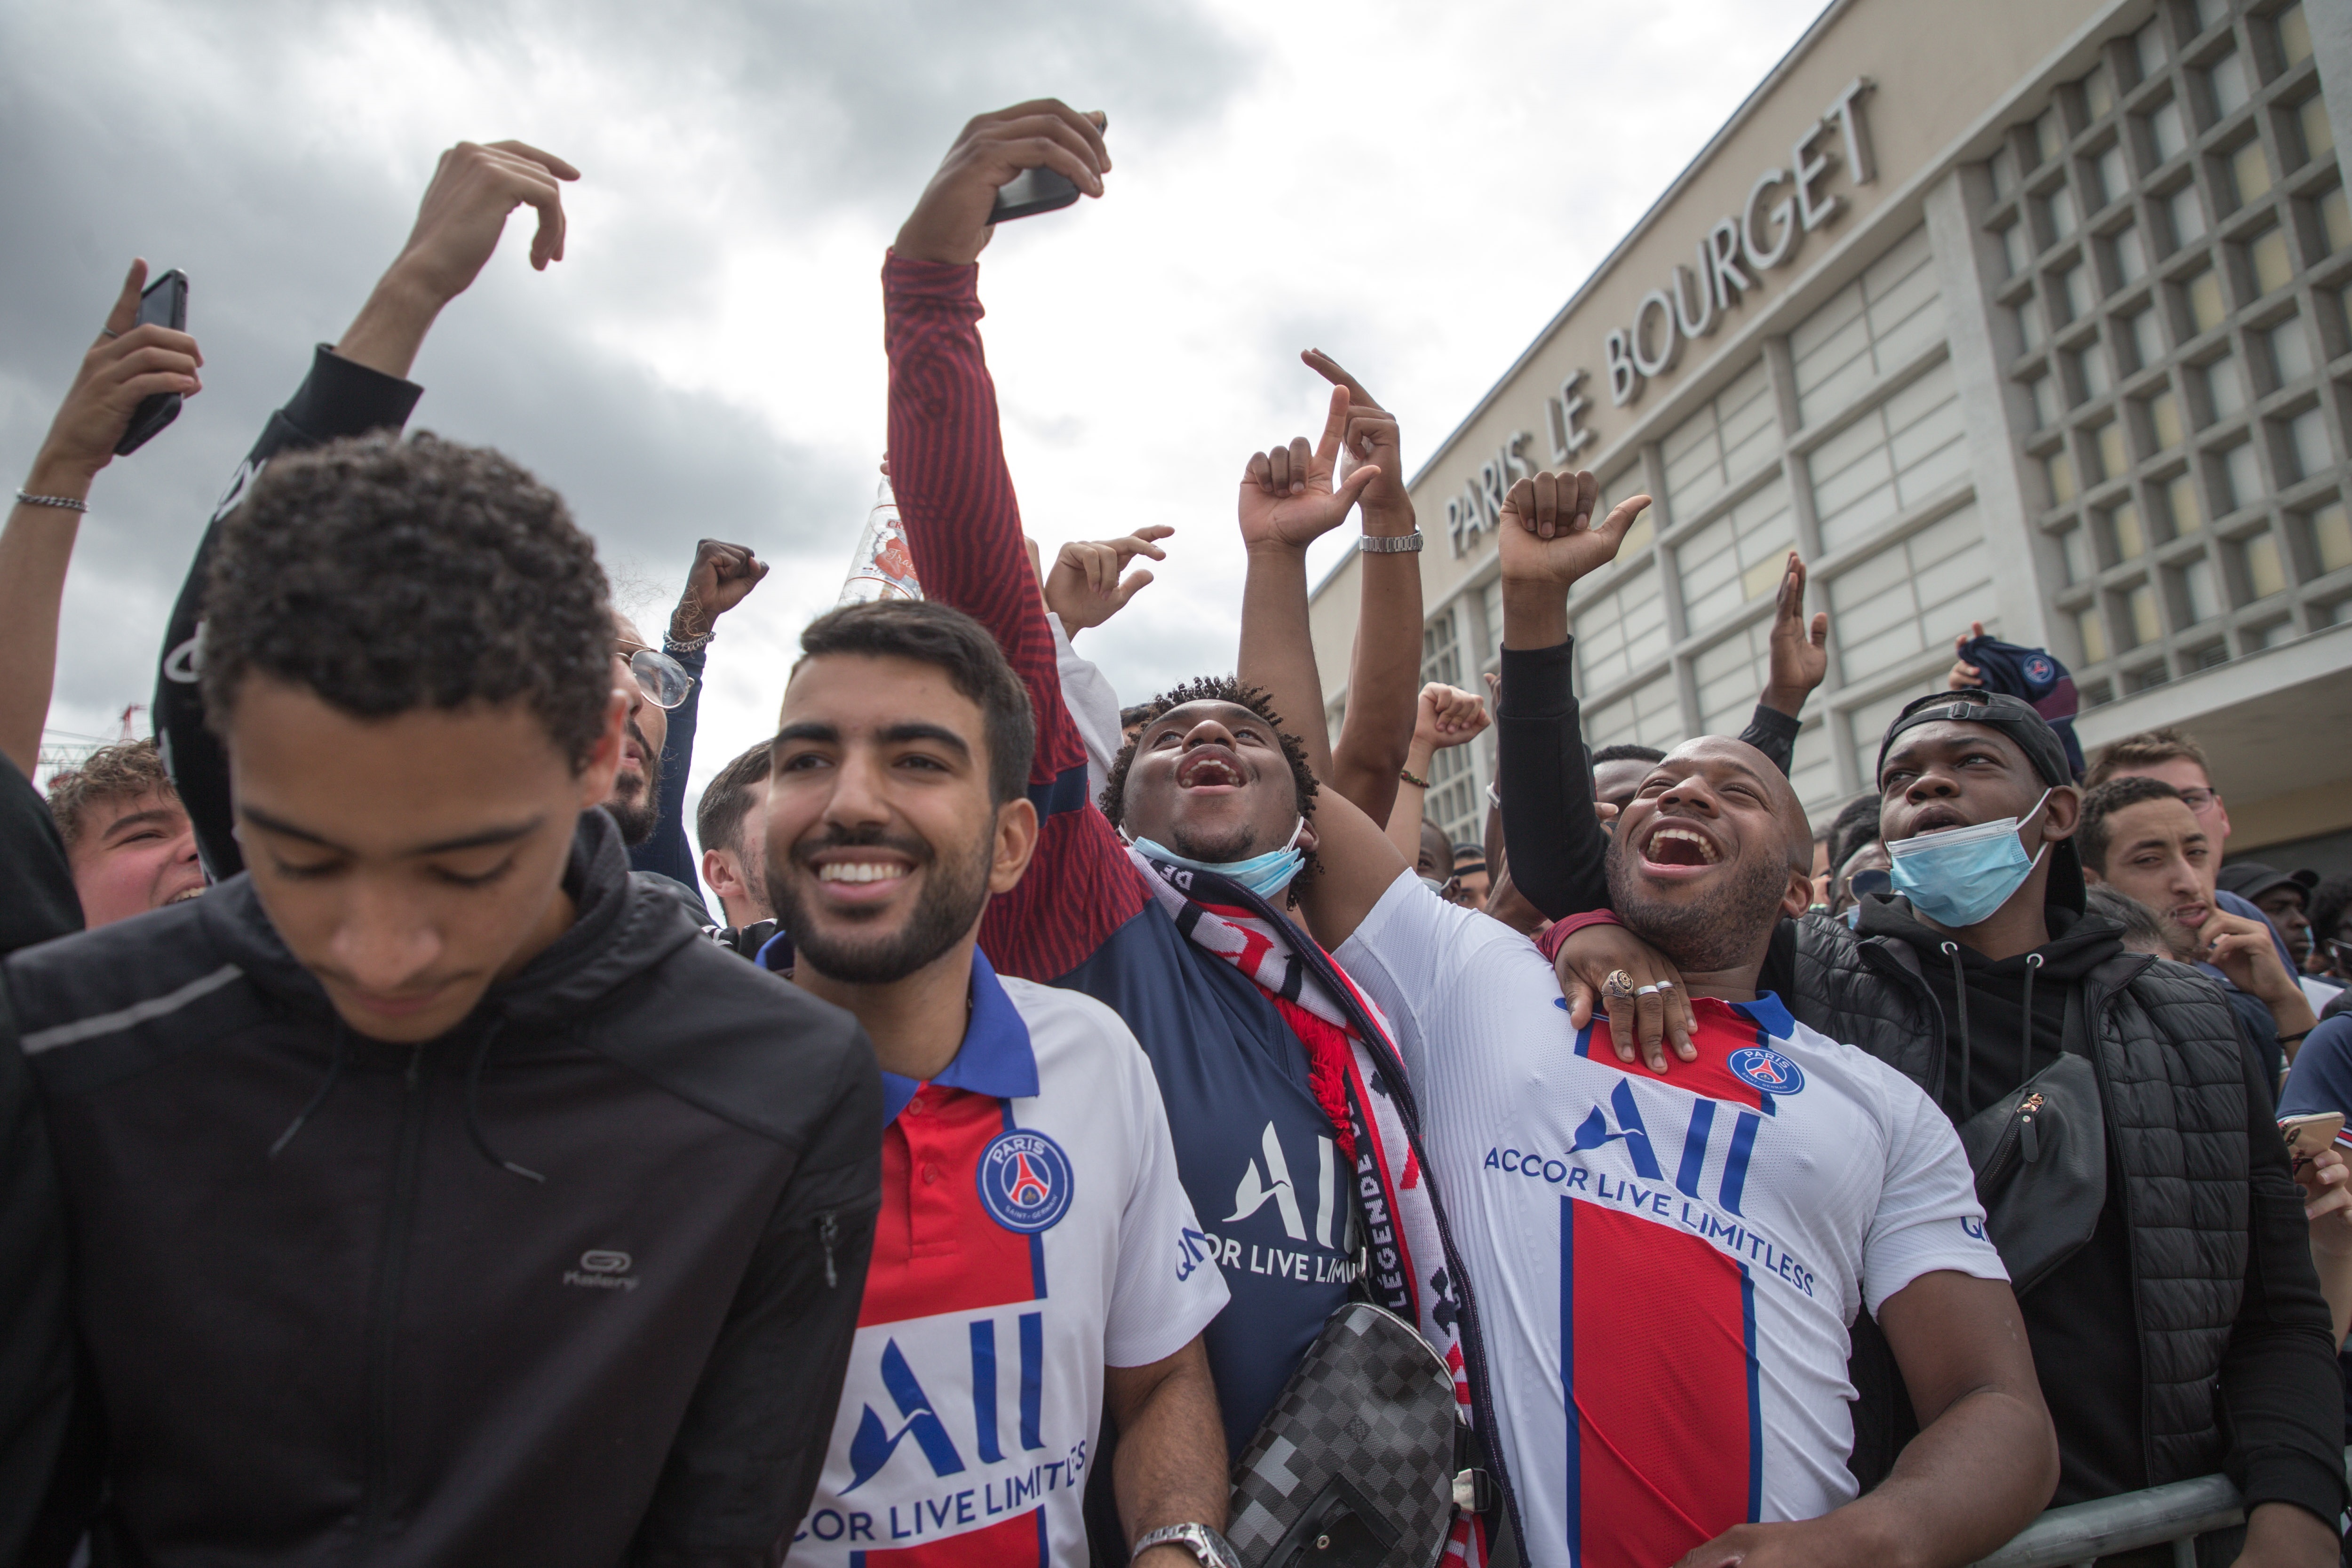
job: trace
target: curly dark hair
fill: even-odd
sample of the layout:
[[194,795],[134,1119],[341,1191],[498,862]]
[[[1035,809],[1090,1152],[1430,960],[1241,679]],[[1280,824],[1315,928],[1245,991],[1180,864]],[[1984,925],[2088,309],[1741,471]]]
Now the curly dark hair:
[[210,727],[224,732],[243,679],[253,671],[308,688],[331,706],[363,719],[383,718],[419,709],[524,701],[578,770],[605,729],[614,637],[607,581],[590,541],[555,492],[501,454],[420,434],[404,441],[389,433],[344,440],[273,459],[222,529],[206,586],[201,679]]
[[[1311,819],[1318,789],[1301,739],[1285,730],[1268,693],[1230,676],[1198,678],[1127,710],[1140,717],[1131,721],[1147,728],[1173,709],[1197,700],[1222,701],[1246,709],[1265,721],[1274,731],[1292,773],[1298,814]],[[1099,804],[1114,827],[1123,827],[1124,790],[1137,746],[1131,740],[1121,748],[1106,779]],[[1313,870],[1314,857],[1309,855],[1306,869]]]
[[176,789],[163,763],[157,741],[152,737],[97,748],[73,770],[53,774],[47,789],[47,804],[68,849],[80,838],[87,815],[100,803],[154,795],[176,801]]
[[2352,910],[2352,874],[2342,874],[2324,879],[2312,891],[2308,900],[2307,917],[2312,924],[2314,941],[2318,942],[2336,941],[2335,932],[2348,910]]
[[2104,875],[2113,835],[2110,820],[2115,813],[2148,801],[2163,799],[2182,800],[2179,791],[2167,782],[2145,775],[2129,775],[2111,779],[2088,790],[2083,798],[2075,843],[2082,863],[2090,870]]

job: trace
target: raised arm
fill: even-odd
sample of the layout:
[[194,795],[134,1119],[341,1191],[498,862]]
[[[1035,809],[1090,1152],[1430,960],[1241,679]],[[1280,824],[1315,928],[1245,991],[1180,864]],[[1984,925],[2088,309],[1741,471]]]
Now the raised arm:
[[1386,836],[1409,861],[1417,861],[1430,775],[1436,752],[1472,742],[1491,722],[1484,700],[1470,692],[1433,680],[1423,687],[1418,699],[1411,744],[1399,772],[1394,801],[1387,818]]
[[495,248],[507,218],[518,206],[531,205],[539,213],[530,261],[541,270],[563,255],[564,222],[558,183],[579,177],[568,163],[515,141],[484,146],[463,142],[443,154],[407,241],[336,346],[318,349],[310,374],[289,404],[273,416],[211,517],[168,623],[154,695],[154,716],[178,793],[188,811],[207,872],[216,881],[236,874],[243,861],[233,834],[226,755],[205,725],[196,660],[204,588],[219,528],[267,462],[278,452],[404,426],[423,390],[404,378],[440,310],[470,284]]
[[53,689],[62,594],[85,503],[98,471],[106,467],[141,403],[151,395],[199,393],[202,353],[187,333],[137,321],[147,263],[134,260],[97,340],[88,352],[30,467],[20,494],[0,532],[0,656],[10,677],[0,688],[0,750],[28,779],[33,772]]
[[683,700],[667,716],[660,760],[661,779],[656,826],[650,839],[628,851],[633,868],[668,876],[688,889],[698,890],[698,861],[686,830],[686,804],[709,648],[717,619],[743,601],[771,570],[748,546],[706,538],[698,541],[696,556],[665,635],[664,651],[685,668],[693,680]]
[[[1417,699],[1421,689],[1422,583],[1418,551],[1363,549],[1360,568],[1360,611],[1350,662],[1347,708],[1339,735],[1330,739],[1327,783],[1377,821],[1390,821],[1415,732]],[[1318,349],[1303,353],[1303,362],[1349,395],[1332,478],[1343,486],[1358,467],[1369,465],[1380,472],[1360,494],[1363,539],[1376,542],[1410,541],[1417,534],[1415,513],[1407,489],[1397,422],[1343,367]],[[1299,713],[1295,722],[1322,731],[1320,706],[1313,718]]]
[[990,901],[981,945],[1000,972],[1047,982],[1072,970],[1149,896],[1106,820],[1087,797],[1087,753],[1061,695],[1055,650],[1040,587],[1028,560],[1013,483],[1003,456],[995,394],[981,349],[976,258],[992,235],[987,220],[997,189],[1029,167],[1052,166],[1097,196],[1108,163],[1098,118],[1080,114],[1055,100],[1040,100],[975,119],[965,129],[900,231],[884,269],[886,346],[889,361],[889,450],[893,488],[926,596],[969,613],[992,633],[1030,695],[1037,728],[1029,793],[1040,814],[1040,844],[1019,886]]
[[1765,753],[1785,774],[1790,772],[1802,704],[1826,676],[1829,618],[1825,611],[1814,614],[1808,624],[1803,606],[1807,573],[1801,557],[1793,550],[1789,555],[1777,599],[1775,621],[1769,637],[1768,682],[1748,726],[1739,738]]

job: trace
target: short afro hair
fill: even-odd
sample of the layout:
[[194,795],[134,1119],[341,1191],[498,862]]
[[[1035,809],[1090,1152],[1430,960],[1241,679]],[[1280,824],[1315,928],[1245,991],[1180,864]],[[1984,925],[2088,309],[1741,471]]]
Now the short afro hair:
[[[1136,721],[1146,728],[1174,709],[1197,700],[1221,701],[1246,709],[1266,722],[1274,731],[1292,773],[1298,815],[1311,817],[1318,787],[1301,740],[1285,730],[1267,693],[1232,676],[1198,678],[1138,705],[1140,716]],[[1114,827],[1124,827],[1124,791],[1136,750],[1135,740],[1122,746],[1107,777],[1098,804]]]
[[2084,797],[2076,839],[2079,857],[2086,868],[2104,876],[2113,835],[2110,819],[2115,813],[2152,800],[2168,799],[2185,803],[2179,791],[2168,783],[2144,774],[2114,778],[2089,790]]
[[202,680],[209,726],[224,733],[244,679],[256,672],[310,690],[331,707],[367,721],[419,710],[525,703],[578,771],[604,732],[613,691],[614,628],[607,582],[588,536],[575,525],[560,496],[501,454],[420,434],[405,441],[385,433],[274,458],[222,529],[205,587]]
[[79,839],[89,811],[102,804],[155,795],[177,802],[176,790],[162,759],[158,742],[152,737],[98,748],[71,771],[54,773],[47,785],[47,803],[65,845],[70,849]]
[[840,655],[905,658],[944,669],[955,689],[982,710],[992,805],[1000,806],[1026,794],[1035,751],[1035,721],[1028,692],[992,634],[974,618],[948,605],[922,600],[885,599],[839,607],[812,621],[800,637],[804,658]]
[[1618,743],[1606,746],[1592,753],[1591,762],[1595,764],[1622,761],[1638,761],[1655,764],[1664,760],[1665,752],[1656,748],[1633,743]]
[[2313,929],[2315,942],[2340,940],[2335,936],[2347,911],[2352,910],[2352,874],[2341,874],[2325,879],[2311,891],[2306,914]]

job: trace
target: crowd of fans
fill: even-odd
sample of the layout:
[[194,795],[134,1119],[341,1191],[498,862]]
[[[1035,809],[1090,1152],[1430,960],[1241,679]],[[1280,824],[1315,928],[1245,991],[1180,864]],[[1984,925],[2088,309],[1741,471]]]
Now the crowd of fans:
[[[980,266],[1000,187],[1041,167],[1104,195],[1104,119],[1045,100],[978,118],[960,136],[883,260],[890,474],[923,597],[845,605],[803,629],[774,731],[720,767],[687,817],[701,683],[719,623],[769,571],[748,546],[705,538],[658,641],[615,611],[593,545],[547,484],[495,452],[404,432],[418,345],[528,205],[536,268],[565,257],[564,161],[517,142],[450,150],[399,256],[236,471],[158,643],[157,737],[106,747],[31,790],[77,521],[141,400],[202,391],[196,342],[139,318],[135,264],[0,531],[0,640],[20,675],[0,719],[0,1563],[837,1563],[841,1568],[1399,1561],[1394,1496],[1435,1498],[1446,1564],[1966,1564],[2047,1509],[2225,1472],[2246,1522],[2203,1537],[2200,1561],[2309,1568],[2337,1560],[2351,1410],[2336,1357],[2352,1325],[2352,1168],[2332,1144],[2352,1100],[2352,880],[2225,858],[2231,818],[2194,737],[2158,730],[2081,757],[2032,651],[1966,637],[1950,679],[1889,724],[1872,791],[1812,823],[1786,773],[1832,633],[1792,553],[1779,588],[1767,687],[1740,736],[1587,749],[1565,605],[1649,505],[1568,471],[1519,479],[1502,510],[1500,668],[1483,694],[1421,681],[1421,543],[1393,416],[1329,355],[1327,426],[1247,458],[1236,490],[1247,568],[1237,660],[1127,706],[1073,644],[1148,585],[1171,529],[1042,551],[1024,537],[978,332]],[[1272,1511],[1307,1430],[1345,1456],[1334,1328],[1368,1303],[1420,1336],[1452,1403],[1420,1473],[1346,1474],[1296,1519]],[[1344,721],[1329,734],[1307,616],[1307,547],[1352,520],[1364,555]],[[1456,844],[1423,811],[1436,753],[1492,731],[1497,779],[1481,842]]]

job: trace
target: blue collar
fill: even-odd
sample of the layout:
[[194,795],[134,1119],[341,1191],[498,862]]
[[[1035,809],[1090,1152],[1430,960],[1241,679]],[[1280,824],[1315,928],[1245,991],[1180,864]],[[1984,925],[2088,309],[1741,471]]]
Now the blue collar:
[[[1039,1093],[1039,1080],[1033,1045],[1027,1026],[985,957],[974,948],[971,983],[971,1016],[955,1058],[930,1082],[1002,1099],[1034,1097]],[[922,1085],[918,1079],[885,1070],[881,1074],[885,1094],[885,1126],[895,1121]]]
[[1755,1001],[1743,1004],[1728,1004],[1733,1009],[1763,1027],[1770,1037],[1785,1039],[1793,1037],[1795,1022],[1781,1000],[1772,992],[1760,990]]

